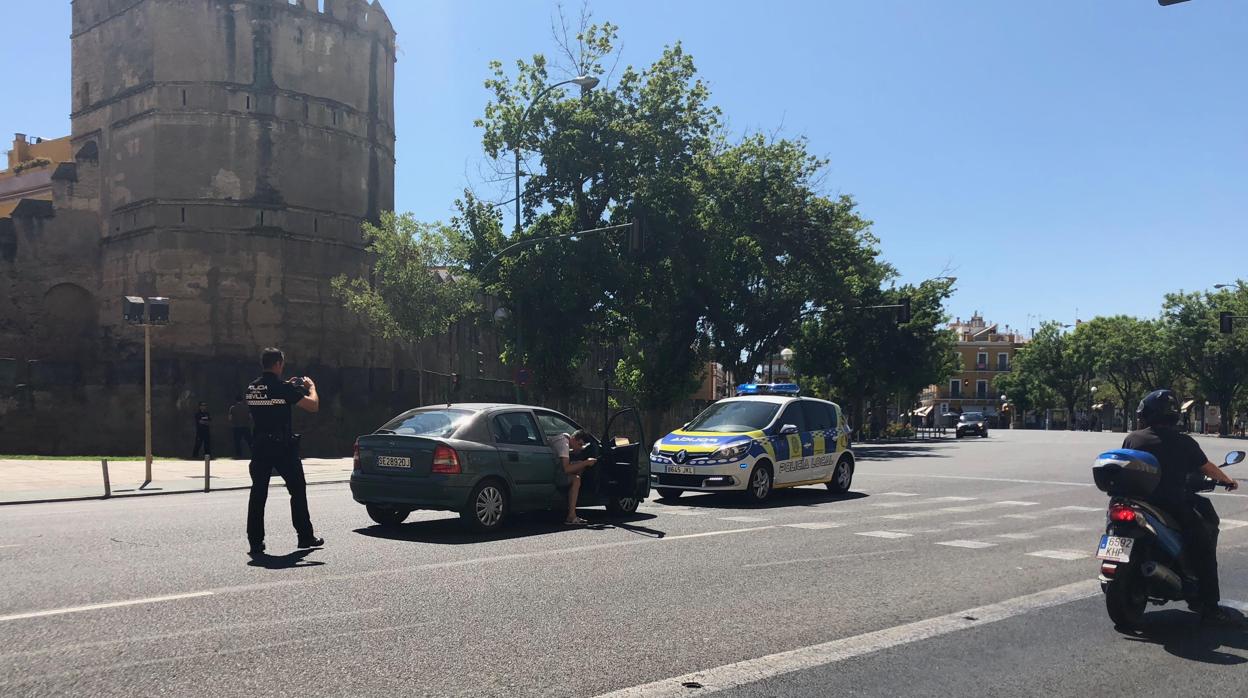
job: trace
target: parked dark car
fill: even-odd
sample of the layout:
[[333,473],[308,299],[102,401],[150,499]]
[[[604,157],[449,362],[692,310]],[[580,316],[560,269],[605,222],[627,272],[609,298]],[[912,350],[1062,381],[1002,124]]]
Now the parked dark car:
[[[384,526],[399,526],[414,509],[457,511],[468,526],[482,532],[499,529],[513,512],[566,509],[569,480],[558,464],[548,439],[557,434],[574,432],[581,428],[567,416],[545,408],[525,405],[472,403],[423,407],[399,414],[374,433],[357,438],[351,484],[353,498],[365,506],[371,519]],[[578,506],[605,506],[614,514],[632,514],[649,493],[648,468],[641,468],[641,426],[634,409],[619,411],[608,423],[608,434],[619,428],[632,434],[592,443],[599,461],[583,474]]]
[[956,437],[961,438],[964,436],[974,435],[986,438],[989,432],[988,425],[985,415],[979,412],[968,412],[960,415],[956,428]]

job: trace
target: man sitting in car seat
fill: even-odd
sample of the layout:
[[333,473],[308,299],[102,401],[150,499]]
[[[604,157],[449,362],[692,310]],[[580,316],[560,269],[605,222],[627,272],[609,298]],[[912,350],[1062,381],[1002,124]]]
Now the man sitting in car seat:
[[569,477],[568,508],[565,525],[583,525],[589,522],[577,516],[576,510],[581,484],[581,474],[596,462],[596,458],[588,457],[587,448],[593,448],[592,438],[586,430],[579,430],[572,434],[559,434],[551,438],[550,442],[563,471]]

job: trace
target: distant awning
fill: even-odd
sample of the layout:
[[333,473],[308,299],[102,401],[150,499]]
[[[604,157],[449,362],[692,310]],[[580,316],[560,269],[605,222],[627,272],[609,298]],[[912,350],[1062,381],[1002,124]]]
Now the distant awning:
[[1193,399],[1187,401],[1183,403],[1181,410],[1183,411],[1187,411],[1192,408],[1196,401],[1197,400]]
[[935,406],[926,406],[918,409],[913,412],[914,416],[924,417],[928,416],[933,410]]

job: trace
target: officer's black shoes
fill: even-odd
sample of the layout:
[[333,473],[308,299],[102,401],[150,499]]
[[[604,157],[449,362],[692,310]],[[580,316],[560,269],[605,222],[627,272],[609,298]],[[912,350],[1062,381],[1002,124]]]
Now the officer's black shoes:
[[1244,618],[1238,613],[1225,607],[1219,606],[1213,609],[1201,613],[1201,624],[1225,627],[1243,627],[1244,623]]
[[253,556],[257,556],[264,555],[265,551],[265,546],[263,542],[251,542],[249,550],[249,555]]
[[297,548],[318,548],[324,546],[325,542],[323,538],[313,536],[308,538],[302,538],[298,541]]

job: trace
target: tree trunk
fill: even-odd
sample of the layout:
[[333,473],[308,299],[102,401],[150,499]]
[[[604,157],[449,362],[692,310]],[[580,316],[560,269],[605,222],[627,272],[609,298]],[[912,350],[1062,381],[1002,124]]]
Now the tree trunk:
[[1230,399],[1225,398],[1219,400],[1220,416],[1219,434],[1223,437],[1230,436],[1230,427],[1232,404]]
[[1066,400],[1066,410],[1067,414],[1068,430],[1072,431],[1076,431],[1076,425],[1075,410],[1077,403],[1077,398],[1075,398]]

